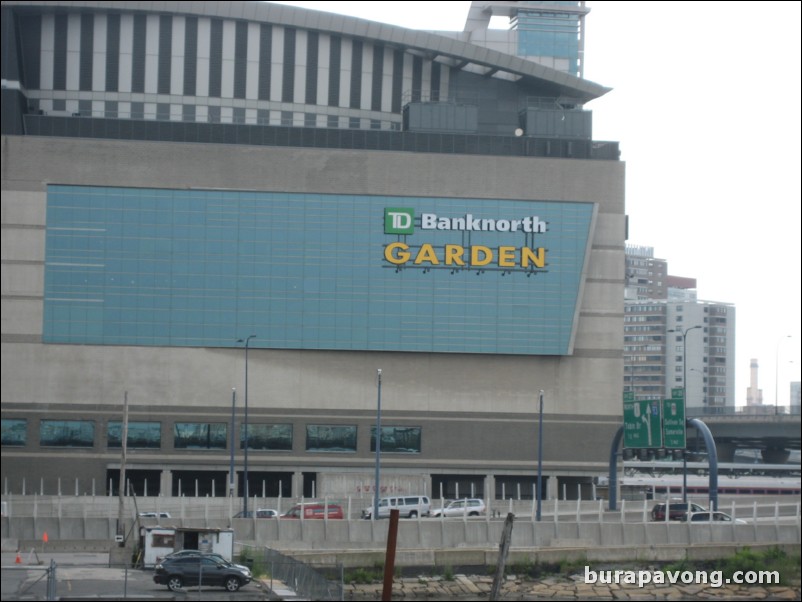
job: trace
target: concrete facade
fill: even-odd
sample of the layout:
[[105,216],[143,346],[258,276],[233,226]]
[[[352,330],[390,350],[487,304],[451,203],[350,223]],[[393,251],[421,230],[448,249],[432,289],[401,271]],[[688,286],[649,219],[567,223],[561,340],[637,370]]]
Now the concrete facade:
[[[183,415],[185,406],[212,415],[227,416],[232,385],[242,391],[243,350],[41,345],[46,183],[174,187],[260,189],[268,182],[271,189],[324,192],[335,186],[344,193],[389,194],[400,189],[412,195],[532,197],[598,201],[599,205],[573,357],[546,357],[263,350],[250,350],[250,417],[262,415],[298,420],[298,415],[328,415],[369,425],[374,421],[376,398],[375,369],[383,368],[383,408],[390,417],[414,419],[429,429],[431,447],[423,457],[396,462],[399,468],[456,470],[482,465],[488,474],[499,468],[528,471],[534,462],[537,389],[545,390],[546,433],[556,432],[545,445],[546,469],[587,474],[590,463],[603,471],[602,453],[616,427],[620,410],[619,397],[622,258],[624,169],[620,163],[426,156],[410,154],[224,147],[9,137],[3,139],[3,174],[14,175],[4,180],[3,372],[3,401],[5,416],[29,415],[34,408],[46,407],[49,416],[67,417],[83,406],[93,414],[119,420],[126,390],[136,419]],[[314,466],[319,462],[304,456],[252,458],[255,463]],[[187,459],[227,469],[228,455]],[[591,453],[575,441],[593,442]],[[335,464],[354,468],[351,457]],[[370,453],[355,463],[365,467]],[[360,177],[334,181],[353,172]],[[463,426],[455,433],[454,419]]]

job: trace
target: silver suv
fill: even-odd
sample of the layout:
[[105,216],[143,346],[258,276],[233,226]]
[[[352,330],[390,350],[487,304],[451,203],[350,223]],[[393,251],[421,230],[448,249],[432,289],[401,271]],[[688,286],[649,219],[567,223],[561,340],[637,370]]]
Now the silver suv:
[[486,505],[482,499],[471,498],[467,499],[456,500],[451,502],[443,508],[438,508],[431,511],[431,515],[435,517],[443,516],[447,517],[472,516],[478,516],[486,512]]

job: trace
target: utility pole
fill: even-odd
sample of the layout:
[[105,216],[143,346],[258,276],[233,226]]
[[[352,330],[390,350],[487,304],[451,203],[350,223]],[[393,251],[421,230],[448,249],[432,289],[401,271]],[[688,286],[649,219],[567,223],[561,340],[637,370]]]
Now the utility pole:
[[118,492],[118,510],[117,535],[124,537],[125,532],[124,523],[124,502],[126,479],[127,440],[128,426],[128,406],[127,391],[125,391],[124,396],[123,418],[121,440],[121,462]]

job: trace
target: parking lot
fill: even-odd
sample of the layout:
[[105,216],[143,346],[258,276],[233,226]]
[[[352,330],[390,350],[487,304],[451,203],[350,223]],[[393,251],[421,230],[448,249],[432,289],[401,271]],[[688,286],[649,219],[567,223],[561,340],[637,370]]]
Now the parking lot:
[[20,563],[16,563],[17,553],[2,552],[2,600],[48,600],[48,576],[50,567],[55,566],[55,599],[65,600],[76,599],[123,599],[127,598],[161,600],[228,600],[247,601],[268,599],[266,589],[258,582],[253,582],[245,586],[238,592],[231,594],[221,587],[188,588],[181,592],[171,592],[164,586],[153,583],[153,570],[131,569],[108,567],[108,554],[96,553],[39,553],[35,551],[20,551]]

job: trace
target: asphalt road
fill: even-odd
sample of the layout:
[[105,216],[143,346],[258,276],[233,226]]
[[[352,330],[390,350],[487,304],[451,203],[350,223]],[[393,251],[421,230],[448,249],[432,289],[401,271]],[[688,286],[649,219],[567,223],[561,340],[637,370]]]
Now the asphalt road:
[[108,554],[79,553],[71,554],[38,554],[29,551],[20,554],[21,563],[16,564],[16,553],[2,553],[2,600],[46,600],[48,595],[48,570],[52,560],[55,564],[56,584],[56,600],[77,600],[96,599],[100,600],[121,599],[176,600],[227,600],[248,601],[268,599],[266,591],[259,583],[253,582],[243,587],[239,592],[231,594],[222,588],[205,587],[201,588],[191,587],[182,592],[171,592],[164,586],[153,583],[153,570],[108,568]]

